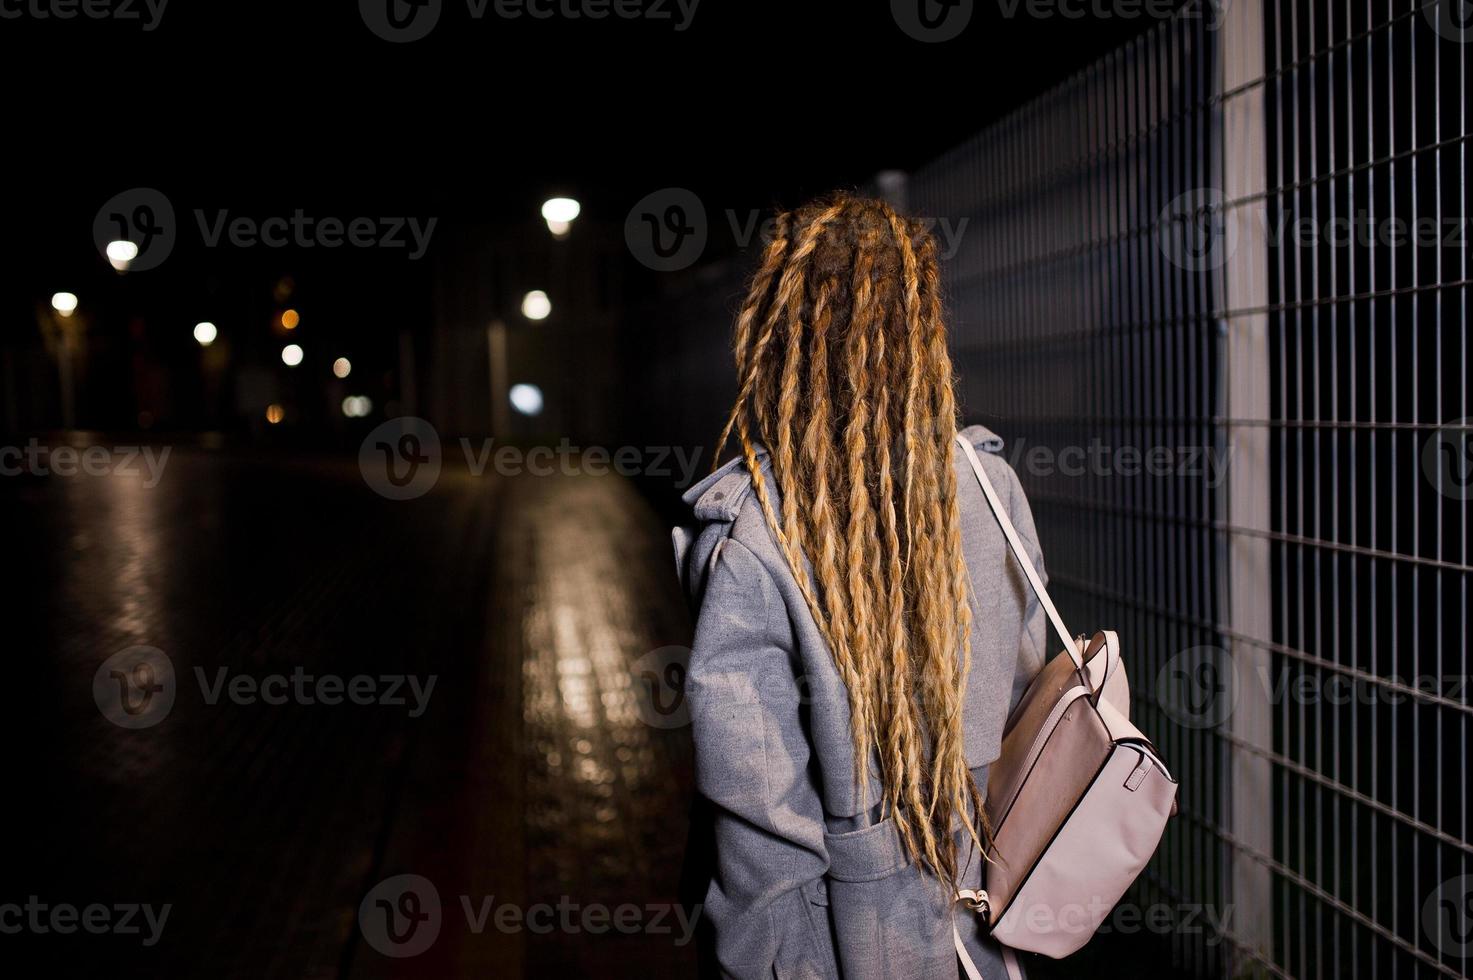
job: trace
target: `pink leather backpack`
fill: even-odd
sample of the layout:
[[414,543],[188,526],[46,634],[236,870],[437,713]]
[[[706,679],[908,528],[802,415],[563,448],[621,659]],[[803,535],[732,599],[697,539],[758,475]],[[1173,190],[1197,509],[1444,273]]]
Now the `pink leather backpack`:
[[[1177,784],[1147,738],[1129,722],[1129,693],[1116,633],[1102,630],[1089,639],[1071,638],[969,441],[957,437],[1013,552],[1065,649],[1039,672],[1007,721],[999,757],[990,767],[985,804],[994,839],[986,867],[985,891],[963,890],[957,897],[981,916],[1001,945],[1010,976],[1019,977],[1014,948],[1058,958],[1074,952],[1087,942],[1154,853],[1169,817],[1176,812]],[[982,980],[957,932],[955,946],[970,979]]]

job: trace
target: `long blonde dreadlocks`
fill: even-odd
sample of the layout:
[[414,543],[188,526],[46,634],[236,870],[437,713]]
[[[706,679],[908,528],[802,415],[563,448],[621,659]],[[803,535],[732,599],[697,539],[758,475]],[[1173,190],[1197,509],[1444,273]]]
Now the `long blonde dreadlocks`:
[[[953,828],[960,821],[980,850],[988,833],[979,792],[963,756],[962,698],[970,659],[970,588],[962,551],[954,462],[956,408],[943,320],[936,241],[919,223],[904,219],[883,202],[839,193],[780,216],[736,321],[734,343],[739,389],[716,454],[735,432],[762,509],[848,689],[858,784],[863,790],[872,753],[880,763],[884,800],[909,854],[938,878],[954,882],[958,871]],[[758,441],[770,448],[782,514],[773,509],[755,447]]]

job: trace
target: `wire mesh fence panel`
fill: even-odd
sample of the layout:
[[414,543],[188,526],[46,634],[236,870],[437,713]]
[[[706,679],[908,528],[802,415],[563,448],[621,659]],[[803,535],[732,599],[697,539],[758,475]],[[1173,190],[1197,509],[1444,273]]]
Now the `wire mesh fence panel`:
[[1266,207],[1271,244],[1267,306],[1273,348],[1271,441],[1276,479],[1271,535],[1275,641],[1273,676],[1291,695],[1276,699],[1273,798],[1277,822],[1273,854],[1276,957],[1296,976],[1342,975],[1408,977],[1468,974],[1473,943],[1473,878],[1469,878],[1467,626],[1469,473],[1466,182],[1468,21],[1461,3],[1274,4],[1265,7]]
[[1136,714],[1179,770],[1182,809],[1129,904],[1168,911],[1159,927],[1179,964],[1200,975],[1461,977],[1473,947],[1473,882],[1469,864],[1468,513],[1473,491],[1467,345],[1468,18],[1459,3],[1239,3],[1196,5],[912,175],[908,205],[955,238],[946,273],[964,412],[1002,433],[1034,507],[1054,588],[1076,629],[1115,625],[1126,638]]

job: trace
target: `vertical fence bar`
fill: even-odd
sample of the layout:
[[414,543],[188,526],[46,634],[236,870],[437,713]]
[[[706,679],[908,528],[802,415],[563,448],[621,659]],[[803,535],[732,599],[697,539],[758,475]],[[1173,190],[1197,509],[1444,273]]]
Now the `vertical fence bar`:
[[[1235,420],[1264,424],[1270,420],[1270,347],[1266,312],[1268,253],[1266,207],[1263,12],[1260,0],[1240,0],[1229,7],[1222,38],[1222,181],[1211,186],[1220,194],[1223,296],[1221,327],[1225,334],[1226,417]],[[1229,809],[1226,824],[1236,841],[1231,872],[1231,907],[1239,937],[1253,955],[1270,960],[1273,952],[1271,875],[1244,847],[1263,853],[1273,853],[1271,767],[1264,754],[1272,751],[1271,657],[1263,644],[1273,641],[1270,548],[1267,538],[1230,532],[1220,558],[1225,566],[1221,581],[1228,624],[1236,638],[1228,646],[1235,700],[1226,721],[1232,736]],[[1231,527],[1266,532],[1271,530],[1270,495],[1272,481],[1269,427],[1256,424],[1235,426],[1227,435],[1231,461],[1220,507]],[[1234,975],[1257,973],[1258,960],[1233,965]]]

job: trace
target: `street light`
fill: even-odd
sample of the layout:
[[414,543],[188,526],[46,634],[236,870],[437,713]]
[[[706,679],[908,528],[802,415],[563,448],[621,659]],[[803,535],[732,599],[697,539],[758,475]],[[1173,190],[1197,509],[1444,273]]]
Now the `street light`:
[[58,292],[51,295],[51,306],[61,317],[70,317],[78,307],[78,298],[75,294],[68,292]]
[[126,240],[113,240],[106,246],[106,255],[110,264],[119,272],[125,272],[131,263],[137,256],[139,250],[137,244]]
[[581,211],[581,204],[575,199],[560,197],[549,199],[542,204],[541,213],[554,237],[562,238],[568,234],[572,221],[578,217]]
[[216,326],[212,322],[204,321],[196,324],[193,330],[194,339],[203,347],[208,347],[216,340],[218,333]]
[[539,415],[543,409],[544,401],[542,392],[538,386],[527,383],[518,383],[511,387],[509,393],[509,399],[514,409],[521,414],[531,417]]
[[528,320],[539,321],[547,318],[550,314],[552,306],[549,298],[543,290],[532,290],[525,295],[521,305],[521,312]]
[[73,355],[81,348],[83,325],[80,318],[71,320],[78,307],[78,298],[74,293],[62,291],[53,294],[49,300],[56,315],[55,323],[42,326],[47,335],[48,346],[54,343],[53,349],[57,359],[58,379],[60,390],[63,427],[69,430],[73,428],[75,414],[74,410],[75,398],[74,392]]
[[300,365],[303,359],[303,350],[298,344],[288,344],[282,349],[281,356],[283,363],[290,367],[294,367]]

